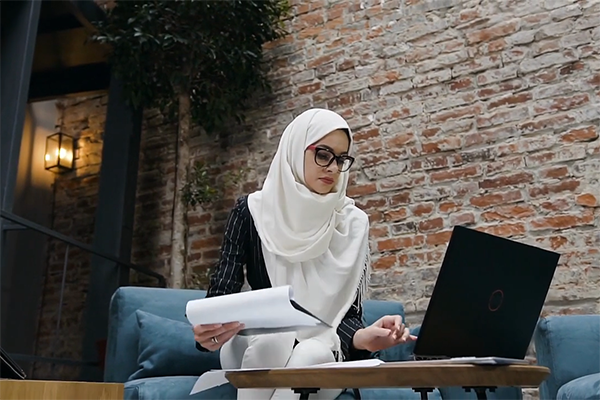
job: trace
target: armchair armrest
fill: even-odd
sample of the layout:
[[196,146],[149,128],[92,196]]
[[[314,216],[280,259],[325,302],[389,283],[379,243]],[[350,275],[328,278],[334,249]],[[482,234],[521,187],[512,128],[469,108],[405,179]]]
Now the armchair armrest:
[[600,372],[600,315],[571,315],[567,316],[553,316],[539,319],[534,335],[534,343],[536,351],[538,364],[547,367],[551,370],[551,375],[540,385],[540,399],[555,399],[560,387],[574,379],[587,375]]

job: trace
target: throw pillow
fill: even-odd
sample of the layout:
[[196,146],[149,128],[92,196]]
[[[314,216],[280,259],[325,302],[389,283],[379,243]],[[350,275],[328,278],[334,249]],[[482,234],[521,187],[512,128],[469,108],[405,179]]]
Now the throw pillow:
[[137,309],[136,314],[139,330],[138,370],[130,376],[129,380],[139,379],[149,377],[172,376],[198,376],[212,369],[220,369],[219,352],[202,352],[196,349],[193,331],[189,323],[173,320],[142,311]]

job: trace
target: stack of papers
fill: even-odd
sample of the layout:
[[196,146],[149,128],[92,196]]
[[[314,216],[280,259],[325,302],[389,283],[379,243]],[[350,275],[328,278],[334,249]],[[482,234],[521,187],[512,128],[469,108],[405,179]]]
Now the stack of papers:
[[239,335],[254,335],[295,331],[307,328],[322,327],[329,329],[330,325],[313,315],[294,300],[291,285],[244,292],[188,301],[186,308],[186,316],[192,325],[207,324],[221,324],[231,322],[239,322],[245,324],[245,329],[241,331]]
[[528,365],[530,364],[529,360],[497,357],[458,357],[454,358],[425,360],[421,360],[398,362],[404,365],[436,364],[462,364],[485,365],[511,365],[515,364]]

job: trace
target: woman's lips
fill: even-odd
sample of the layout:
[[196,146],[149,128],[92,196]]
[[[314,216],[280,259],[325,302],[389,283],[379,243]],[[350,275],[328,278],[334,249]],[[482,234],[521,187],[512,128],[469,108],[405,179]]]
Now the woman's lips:
[[334,180],[330,178],[319,178],[320,180],[329,185],[332,184],[333,184]]

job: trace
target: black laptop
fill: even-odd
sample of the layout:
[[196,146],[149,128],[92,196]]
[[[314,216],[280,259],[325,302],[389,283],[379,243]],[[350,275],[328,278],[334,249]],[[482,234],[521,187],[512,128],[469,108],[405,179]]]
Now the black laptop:
[[461,357],[492,357],[516,359],[524,359],[538,320],[560,257],[557,253],[460,226],[455,226],[414,348],[414,359],[443,359]]
[[5,350],[0,347],[0,379],[25,379],[26,375],[22,368],[13,360]]

